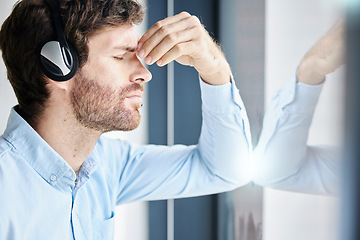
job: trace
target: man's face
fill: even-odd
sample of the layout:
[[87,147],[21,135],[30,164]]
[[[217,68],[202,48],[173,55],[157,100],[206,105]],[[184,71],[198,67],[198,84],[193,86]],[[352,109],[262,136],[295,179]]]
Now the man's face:
[[143,83],[151,80],[151,74],[142,64],[136,55],[136,50],[138,39],[138,35],[130,24],[107,28],[90,37],[88,42],[89,52],[88,60],[75,76],[71,99],[74,111],[79,122],[85,126],[103,132],[118,130],[128,131],[134,129],[140,124],[140,115],[138,109],[142,106]]

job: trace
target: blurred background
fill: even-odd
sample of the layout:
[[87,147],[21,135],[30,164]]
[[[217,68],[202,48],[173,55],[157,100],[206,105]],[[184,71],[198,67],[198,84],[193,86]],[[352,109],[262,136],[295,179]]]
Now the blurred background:
[[[140,35],[154,23],[168,16],[185,10],[199,17],[211,35],[219,41],[231,65],[235,79],[248,112],[255,146],[260,133],[263,115],[274,93],[294,75],[298,63],[306,52],[344,13],[343,4],[340,0],[306,0],[298,1],[276,0],[197,0],[141,0],[147,9],[145,21],[137,28]],[[333,197],[294,193],[263,188],[250,184],[233,192],[197,198],[135,203],[119,206],[116,212],[115,240],[216,240],[262,240],[332,240],[339,239],[339,198]],[[147,85],[142,117],[142,122],[139,128],[129,133],[115,132],[108,134],[110,137],[126,139],[135,143],[174,144],[196,144],[201,125],[200,94],[196,71],[173,63],[169,68],[148,67],[153,74],[153,80]],[[309,144],[340,145],[342,141],[344,94],[344,70],[340,69],[328,78],[320,98],[310,133]],[[17,102],[11,87],[7,79],[5,67],[1,60],[0,69],[0,133],[4,131],[10,110]],[[15,0],[1,0],[0,18],[1,24],[10,13]]]

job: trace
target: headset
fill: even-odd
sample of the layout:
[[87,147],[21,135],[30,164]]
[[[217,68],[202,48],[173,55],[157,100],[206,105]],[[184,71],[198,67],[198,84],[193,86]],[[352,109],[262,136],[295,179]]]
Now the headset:
[[67,40],[65,36],[60,15],[59,10],[58,0],[45,0],[50,8],[53,22],[57,36],[57,40],[47,42],[43,45],[40,51],[40,65],[42,70],[47,77],[55,81],[66,81],[72,78],[76,74],[79,64],[79,60],[78,55],[76,51]]

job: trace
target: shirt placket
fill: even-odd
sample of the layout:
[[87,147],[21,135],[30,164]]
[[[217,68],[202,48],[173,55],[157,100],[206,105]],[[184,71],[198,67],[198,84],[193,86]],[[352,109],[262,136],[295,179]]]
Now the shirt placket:
[[86,184],[89,180],[90,174],[95,170],[96,166],[96,160],[89,158],[84,161],[82,168],[81,168],[75,181],[74,187],[72,193],[71,223],[73,232],[74,240],[87,240],[92,239],[92,233],[91,228],[89,229],[91,217],[90,214],[90,208],[91,208],[86,192]]

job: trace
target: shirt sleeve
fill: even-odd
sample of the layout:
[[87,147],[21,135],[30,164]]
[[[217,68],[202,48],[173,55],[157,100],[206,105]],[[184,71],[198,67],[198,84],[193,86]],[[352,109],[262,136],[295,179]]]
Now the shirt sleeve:
[[265,186],[279,189],[306,193],[321,194],[335,194],[338,192],[339,178],[339,151],[336,147],[328,146],[308,146],[307,142],[309,131],[315,110],[323,85],[309,85],[297,82],[295,75],[275,96],[272,100],[271,104],[264,118],[262,134],[254,151],[255,173],[253,179],[255,183]]
[[202,114],[203,118],[201,132],[198,144],[190,146],[180,145],[169,146],[153,145],[138,146],[119,140],[102,139],[100,144],[103,149],[103,154],[111,153],[111,163],[108,171],[116,177],[116,204],[131,202],[137,200],[154,200],[189,197],[211,194],[232,190],[248,183],[252,179],[249,171],[250,161],[249,156],[251,147],[250,145],[251,139],[246,111],[234,82],[219,86],[211,86],[200,80],[202,103]]

